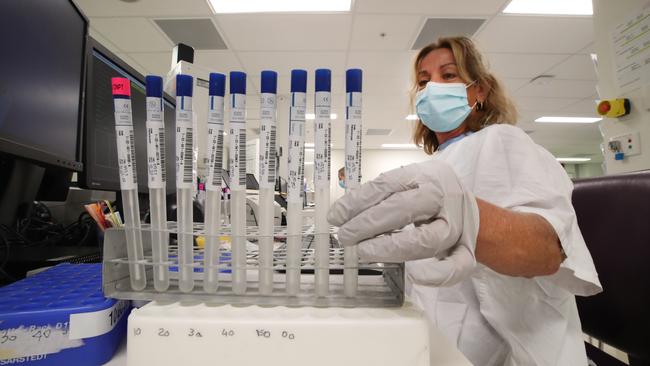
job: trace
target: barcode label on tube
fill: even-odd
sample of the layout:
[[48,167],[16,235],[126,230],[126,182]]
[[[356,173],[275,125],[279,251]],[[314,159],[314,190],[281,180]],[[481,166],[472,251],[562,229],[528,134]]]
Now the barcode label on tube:
[[193,188],[193,130],[190,122],[190,126],[181,126],[177,125],[176,132],[176,182],[177,188]]
[[165,188],[166,177],[165,144],[165,131],[163,123],[159,121],[146,121],[147,139],[147,158],[148,180],[148,187],[152,189],[161,188]]
[[209,174],[208,179],[207,189],[212,191],[221,190],[221,175],[223,156],[223,130],[218,128],[208,127],[209,145],[211,147],[210,156]]
[[128,190],[137,189],[137,178],[136,169],[134,132],[132,126],[118,126],[116,128],[116,137],[118,157],[118,161],[120,180],[120,186],[121,190]]
[[245,113],[245,95],[241,94],[231,94],[230,127],[230,176],[231,180],[230,185],[230,190],[241,190],[245,189],[246,177],[246,136]]
[[314,170],[314,185],[317,187],[328,187],[330,179],[330,131],[331,121],[330,114],[331,110],[330,105],[330,93],[326,92],[316,92],[315,99],[315,119],[314,123],[315,131]]
[[[346,185],[349,188],[355,188],[360,185],[361,177],[361,147],[362,131],[361,110],[361,106],[348,106],[346,112],[347,118],[346,122],[345,149],[345,163]],[[360,103],[360,96],[356,98],[351,99]],[[360,93],[351,93],[354,95]]]
[[276,144],[275,107],[275,94],[263,93],[261,99],[260,117],[261,121],[260,126],[260,138],[259,161],[260,187],[273,189],[274,187],[276,172],[276,159],[275,154]]

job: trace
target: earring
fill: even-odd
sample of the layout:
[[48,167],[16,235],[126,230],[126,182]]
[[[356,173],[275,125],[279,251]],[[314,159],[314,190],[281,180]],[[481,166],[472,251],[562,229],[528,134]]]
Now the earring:
[[484,107],[484,102],[478,102],[477,100],[477,111],[483,111]]

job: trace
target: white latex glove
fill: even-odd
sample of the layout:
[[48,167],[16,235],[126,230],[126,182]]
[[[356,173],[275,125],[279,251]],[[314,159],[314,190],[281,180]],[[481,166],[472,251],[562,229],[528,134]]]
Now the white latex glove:
[[[474,254],[479,224],[478,206],[472,193],[465,189],[452,169],[444,162],[432,160],[427,162],[413,164],[387,172],[351,191],[334,203],[328,214],[328,220],[332,225],[339,226],[338,239],[343,246],[357,245],[360,258],[365,261],[380,262],[398,262],[411,261],[409,274],[415,283],[432,286],[444,286],[458,283],[472,273],[476,263]],[[415,224],[416,228],[396,232],[411,223]]]

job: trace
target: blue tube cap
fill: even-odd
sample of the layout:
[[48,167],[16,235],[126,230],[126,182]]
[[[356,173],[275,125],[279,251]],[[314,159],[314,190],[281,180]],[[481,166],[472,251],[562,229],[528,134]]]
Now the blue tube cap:
[[348,69],[346,72],[346,93],[353,92],[362,92],[362,69]]
[[176,96],[185,96],[192,97],[193,85],[193,77],[189,75],[179,74],[176,77]]
[[331,92],[331,69],[317,69],[315,72],[315,91],[318,92],[322,91],[327,92]]
[[246,94],[246,73],[237,71],[231,71],[230,74],[230,94]]
[[266,70],[261,72],[261,93],[268,93],[277,94],[277,72],[273,71]]
[[307,70],[295,69],[291,71],[291,92],[299,92],[306,93],[307,85]]
[[209,95],[213,96],[217,96],[224,97],[225,91],[226,75],[219,73],[210,73],[209,78]]
[[146,91],[146,97],[155,97],[162,98],[163,92],[163,81],[162,77],[154,75],[149,75],[145,77]]

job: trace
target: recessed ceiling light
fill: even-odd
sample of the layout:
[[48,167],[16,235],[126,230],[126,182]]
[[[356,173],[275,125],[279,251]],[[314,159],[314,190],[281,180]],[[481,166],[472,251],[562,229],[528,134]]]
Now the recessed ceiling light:
[[419,149],[417,148],[419,147],[414,144],[398,144],[388,143],[386,144],[381,144],[381,148],[392,149]]
[[509,4],[503,11],[503,13],[516,14],[529,14],[552,15],[593,15],[592,0],[512,0]]
[[330,119],[334,120],[338,118],[336,117],[338,117],[336,113],[331,113],[330,118]]
[[591,158],[579,158],[563,157],[559,157],[555,159],[559,162],[586,162],[591,160]]
[[207,0],[214,14],[235,13],[255,13],[278,12],[349,12],[351,8],[351,0],[277,0],[273,1],[269,0]]
[[535,122],[542,123],[593,123],[603,120],[599,117],[556,117],[547,116],[541,117],[536,119]]
[[410,114],[406,116],[406,120],[416,120],[418,119],[417,115],[413,114]]

